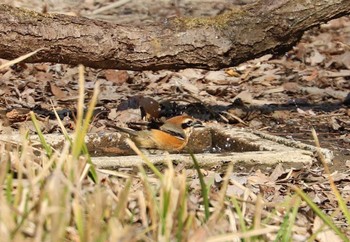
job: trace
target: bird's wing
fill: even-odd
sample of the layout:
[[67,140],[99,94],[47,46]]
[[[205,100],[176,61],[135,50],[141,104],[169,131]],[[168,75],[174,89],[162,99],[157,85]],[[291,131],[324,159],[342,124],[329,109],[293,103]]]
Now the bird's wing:
[[132,136],[137,136],[137,131],[131,129],[119,127],[120,126],[115,126],[112,128],[114,128],[119,131],[125,133],[126,133]]
[[186,138],[186,135],[181,128],[182,127],[177,127],[179,126],[171,123],[165,123],[159,127],[159,129],[165,132],[177,137],[177,138],[184,139]]

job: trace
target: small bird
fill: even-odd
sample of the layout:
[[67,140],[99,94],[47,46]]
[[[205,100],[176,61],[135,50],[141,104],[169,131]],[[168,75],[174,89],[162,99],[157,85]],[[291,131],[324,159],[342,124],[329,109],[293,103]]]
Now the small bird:
[[116,127],[115,128],[120,131],[126,133],[130,135],[131,140],[133,140],[138,147],[143,148],[150,148],[171,151],[179,151],[184,148],[187,144],[190,136],[192,132],[194,127],[203,127],[203,125],[200,121],[193,118],[189,116],[182,115],[170,118],[166,120],[162,123],[154,122],[149,123],[148,129],[138,131],[126,128]]

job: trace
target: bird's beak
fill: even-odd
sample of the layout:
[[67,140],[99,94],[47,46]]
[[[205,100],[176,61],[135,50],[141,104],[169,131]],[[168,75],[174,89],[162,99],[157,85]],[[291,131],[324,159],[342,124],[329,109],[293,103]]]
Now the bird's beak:
[[198,120],[196,120],[193,124],[192,126],[195,127],[204,127],[204,126],[202,122]]

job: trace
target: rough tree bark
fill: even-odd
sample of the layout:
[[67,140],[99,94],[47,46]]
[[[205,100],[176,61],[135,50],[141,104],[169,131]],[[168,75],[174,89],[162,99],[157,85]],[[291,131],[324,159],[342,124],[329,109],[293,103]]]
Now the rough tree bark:
[[301,37],[304,31],[327,21],[350,13],[350,0],[260,0],[255,4],[235,9],[219,16],[208,18],[176,18],[163,23],[157,26],[145,26],[141,28],[129,26],[123,26],[85,18],[54,14],[41,14],[36,12],[0,5],[0,58],[12,59],[40,48],[45,48],[26,61],[31,62],[51,62],[73,64],[82,64],[96,68],[110,68],[136,70],[145,70],[193,68],[216,69],[238,64],[249,59],[268,53],[277,52],[281,53],[291,48]]

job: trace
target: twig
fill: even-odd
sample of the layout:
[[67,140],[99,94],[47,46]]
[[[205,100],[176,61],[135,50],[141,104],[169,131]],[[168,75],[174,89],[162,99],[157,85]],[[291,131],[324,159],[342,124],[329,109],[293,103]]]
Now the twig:
[[112,3],[108,5],[95,10],[91,13],[94,15],[99,14],[103,12],[107,11],[111,9],[120,7],[131,1],[132,0],[119,0],[119,1]]

